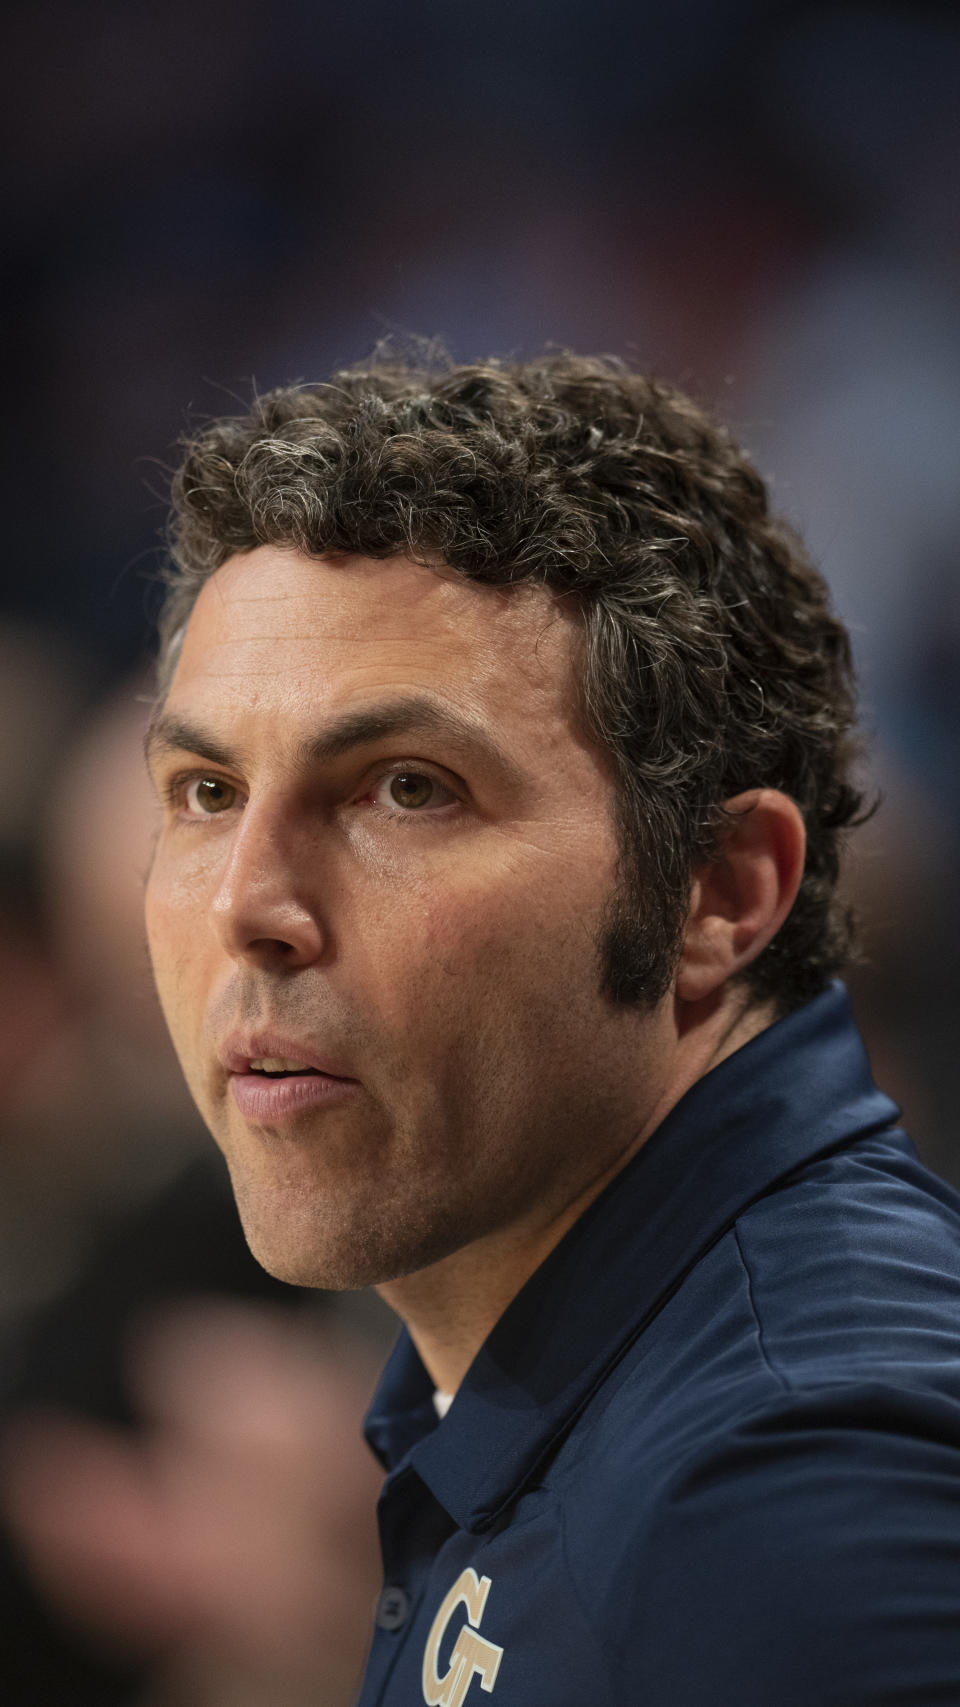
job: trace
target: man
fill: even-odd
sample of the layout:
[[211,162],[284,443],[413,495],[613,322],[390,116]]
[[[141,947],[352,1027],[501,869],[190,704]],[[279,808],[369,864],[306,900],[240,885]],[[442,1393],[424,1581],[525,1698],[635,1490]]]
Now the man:
[[850,922],[835,895],[839,838],[861,807],[848,775],[853,715],[848,641],[802,548],[768,513],[763,484],[735,446],[687,400],[612,363],[555,356],[529,363],[415,371],[393,361],[259,399],[247,419],[214,424],[190,443],[179,481],[162,700],[149,735],[149,762],[165,811],[147,894],[147,930],[161,999],[192,1093],[226,1156],[250,1248],[273,1274],[302,1285],[378,1288],[406,1324],[368,1417],[368,1439],[389,1473],[379,1510],[385,1575],[361,1703],[644,1703],[646,1707],[960,1701],[960,1220],[955,1196],[921,1168],[870,1073],[835,975],[850,952]]

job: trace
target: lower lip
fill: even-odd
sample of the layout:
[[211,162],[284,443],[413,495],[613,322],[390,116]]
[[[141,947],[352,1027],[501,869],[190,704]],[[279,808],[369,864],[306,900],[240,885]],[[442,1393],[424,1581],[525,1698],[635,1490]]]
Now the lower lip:
[[230,1090],[236,1105],[243,1118],[255,1123],[272,1124],[307,1111],[334,1106],[346,1100],[359,1089],[358,1081],[321,1074],[307,1074],[275,1079],[253,1073],[230,1075]]

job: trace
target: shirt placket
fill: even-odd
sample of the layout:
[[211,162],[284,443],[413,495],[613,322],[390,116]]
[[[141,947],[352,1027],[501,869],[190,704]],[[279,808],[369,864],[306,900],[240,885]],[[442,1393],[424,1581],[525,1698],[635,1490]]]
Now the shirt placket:
[[380,1495],[378,1517],[384,1573],[383,1586],[377,1601],[370,1654],[358,1707],[375,1707],[384,1700],[391,1677],[412,1636],[429,1574],[442,1545],[458,1528],[415,1471],[407,1467],[390,1476]]

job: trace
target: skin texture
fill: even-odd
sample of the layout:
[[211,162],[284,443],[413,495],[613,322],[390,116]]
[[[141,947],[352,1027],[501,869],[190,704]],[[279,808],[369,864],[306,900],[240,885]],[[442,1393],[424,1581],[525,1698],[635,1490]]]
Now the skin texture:
[[[191,1091],[227,1159],[249,1243],[266,1268],[292,1282],[337,1287],[376,1284],[406,1319],[438,1384],[454,1387],[501,1310],[582,1209],[643,1142],[695,1079],[770,1020],[727,981],[765,945],[791,905],[802,867],[803,825],[786,797],[756,790],[722,860],[694,877],[686,945],[673,992],[652,1010],[616,1006],[602,993],[596,941],[617,875],[612,780],[605,757],[577,723],[577,621],[541,588],[488,589],[404,560],[310,560],[291,549],[265,547],[229,560],[201,591],[149,756],[165,811],[147,894],[147,931],[160,997]],[[268,1125],[241,1116],[217,1050],[243,1028],[299,1042],[356,1084],[340,1099]],[[414,698],[469,725],[464,736],[427,717],[325,752],[309,751],[336,724]]]

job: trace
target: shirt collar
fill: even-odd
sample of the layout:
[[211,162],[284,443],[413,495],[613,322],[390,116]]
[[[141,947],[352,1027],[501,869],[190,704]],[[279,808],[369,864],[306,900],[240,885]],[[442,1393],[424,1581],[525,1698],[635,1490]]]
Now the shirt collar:
[[899,1113],[895,1105],[877,1089],[842,986],[838,984],[758,1035],[694,1085],[637,1154],[565,1235],[507,1309],[474,1360],[440,1429],[432,1403],[432,1385],[408,1336],[403,1333],[380,1380],[367,1420],[367,1440],[390,1470],[406,1458],[461,1529],[483,1531],[535,1471],[614,1364],[695,1264],[744,1209],[801,1164],[868,1131],[891,1125]]

